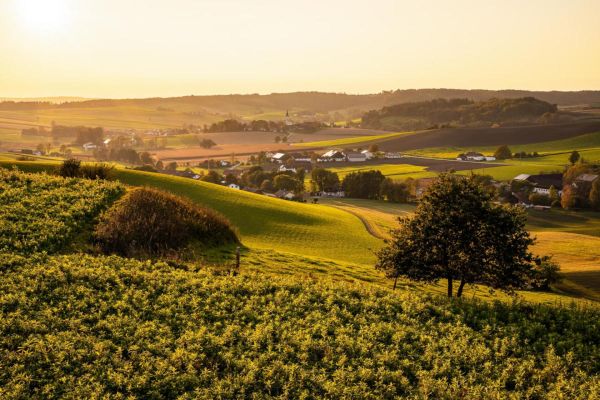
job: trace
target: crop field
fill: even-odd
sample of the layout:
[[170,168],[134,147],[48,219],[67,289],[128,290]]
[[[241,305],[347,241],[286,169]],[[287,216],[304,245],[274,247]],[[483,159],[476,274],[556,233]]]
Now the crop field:
[[354,165],[335,167],[326,166],[327,169],[336,173],[337,173],[341,180],[348,174],[354,172],[373,170],[379,170],[384,175],[393,179],[404,179],[408,178],[436,176],[434,172],[429,172],[427,168],[425,167],[406,164],[391,164],[369,165],[360,165],[363,163],[355,163]]
[[[356,145],[365,145],[368,147],[369,143],[398,137],[416,134],[416,132],[398,132],[396,133],[381,133],[374,135],[370,135],[352,136],[344,138],[340,138],[327,140],[319,140],[315,138],[315,140],[310,142],[296,143],[295,146],[306,147],[346,147]],[[348,131],[345,128],[344,131]]]
[[193,398],[301,398],[305,397],[374,399],[403,397],[420,398],[424,392],[434,398],[554,398],[587,399],[600,396],[598,353],[600,340],[599,310],[591,308],[571,308],[492,303],[464,300],[457,302],[408,290],[391,291],[366,285],[340,283],[333,280],[246,274],[235,277],[217,276],[201,271],[183,269],[160,262],[144,262],[116,257],[95,257],[77,254],[31,258],[7,257],[0,258],[0,309],[2,313],[0,320],[0,387],[5,398],[60,398],[68,394],[75,398],[114,397],[165,398],[170,397]]
[[600,131],[600,121],[593,120],[591,121],[577,122],[566,124],[492,128],[465,128],[445,129],[420,132],[414,135],[407,135],[379,141],[379,148],[384,151],[406,151],[429,148],[450,147],[498,146],[503,144],[512,145],[527,144],[560,140]]
[[125,129],[179,128],[185,124],[202,124],[217,121],[220,117],[207,115],[195,116],[184,113],[153,108],[146,108],[130,106],[112,107],[58,108],[49,109],[14,111],[8,111],[0,110],[0,120],[6,118],[23,125],[39,125],[49,127],[54,120],[57,124],[70,125],[101,126],[106,128]]
[[19,172],[0,169],[0,252],[9,252],[23,254],[41,251],[54,252],[70,240],[81,224],[93,218],[125,190],[121,185],[111,182],[95,182],[82,180],[66,179],[45,175],[33,176]]

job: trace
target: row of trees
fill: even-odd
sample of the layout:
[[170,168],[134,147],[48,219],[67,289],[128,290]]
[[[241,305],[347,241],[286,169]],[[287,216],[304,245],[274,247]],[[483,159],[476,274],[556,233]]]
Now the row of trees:
[[204,132],[212,133],[221,132],[241,132],[245,131],[268,132],[286,133],[289,132],[301,132],[308,133],[318,131],[326,126],[324,123],[316,121],[303,122],[289,125],[284,121],[255,120],[248,122],[244,122],[234,119],[228,119],[216,122],[204,128]]
[[226,176],[226,178],[232,181],[235,179],[233,183],[237,183],[245,187],[256,188],[268,192],[272,192],[278,190],[284,190],[291,191],[298,194],[303,193],[305,189],[304,183],[306,174],[304,169],[300,168],[295,172],[291,171],[266,171],[260,166],[253,166],[244,172],[238,180],[233,176]]
[[312,171],[311,178],[315,190],[321,192],[332,192],[343,191],[347,197],[369,199],[385,200],[395,202],[408,202],[414,185],[414,180],[407,180],[403,182],[398,182],[386,177],[378,170],[361,171],[349,173],[340,181],[338,174],[329,170],[321,168],[317,168]]
[[548,120],[547,114],[557,113],[557,106],[531,97],[511,99],[493,99],[477,102],[464,98],[446,99],[441,98],[422,102],[402,103],[367,112],[362,118],[362,127],[370,128],[424,129],[435,126],[470,125],[476,124],[485,125],[510,121],[537,121],[543,116]]

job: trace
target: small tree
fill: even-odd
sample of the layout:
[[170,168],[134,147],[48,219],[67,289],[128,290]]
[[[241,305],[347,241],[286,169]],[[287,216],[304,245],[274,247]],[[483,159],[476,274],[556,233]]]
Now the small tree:
[[495,151],[494,156],[496,159],[501,160],[508,159],[512,158],[512,153],[510,149],[507,145],[502,145]]
[[173,171],[177,170],[178,165],[177,162],[170,162],[166,165],[165,170],[171,171]]
[[68,159],[64,160],[59,170],[59,175],[63,177],[79,177],[81,174],[81,162],[76,159]]
[[296,178],[283,174],[275,176],[274,181],[273,181],[275,189],[279,190],[298,191],[299,186],[299,182]]
[[369,147],[369,152],[373,153],[377,153],[379,150],[379,146],[376,144],[371,144]]
[[208,173],[201,178],[201,181],[217,184],[221,182],[223,178],[218,172],[214,170],[209,170]]
[[338,191],[340,186],[340,182],[339,178],[337,174],[331,171],[321,168],[314,168],[311,174],[312,181],[316,184],[319,191],[329,192],[333,192]]
[[525,228],[526,216],[523,210],[517,207],[492,204],[492,194],[487,191],[471,177],[464,178],[449,174],[441,174],[436,183],[432,185],[419,204],[413,217],[400,218],[400,228],[393,232],[392,241],[378,253],[377,268],[384,271],[388,277],[406,276],[411,279],[427,282],[436,282],[440,279],[446,279],[448,297],[454,296],[453,281],[458,280],[459,286],[455,296],[460,297],[466,284],[482,283],[498,289],[509,291],[526,286],[530,280],[533,268],[533,257],[528,248],[534,242]]
[[569,159],[569,163],[570,161],[571,165],[575,165],[581,158],[581,157],[578,151],[574,151],[570,154]]
[[593,183],[589,194],[589,199],[590,205],[593,209],[598,210],[600,209],[600,179],[596,179]]

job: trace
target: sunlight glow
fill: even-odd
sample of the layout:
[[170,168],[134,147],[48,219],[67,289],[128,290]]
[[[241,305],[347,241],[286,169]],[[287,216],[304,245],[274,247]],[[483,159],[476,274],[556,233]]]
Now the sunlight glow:
[[32,31],[46,34],[63,30],[69,19],[69,10],[65,0],[19,0],[16,4],[19,17],[21,22],[25,28]]

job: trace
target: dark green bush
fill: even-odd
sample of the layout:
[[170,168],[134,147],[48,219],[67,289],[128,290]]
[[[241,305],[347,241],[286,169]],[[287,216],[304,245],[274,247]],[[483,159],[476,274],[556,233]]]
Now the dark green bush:
[[94,164],[86,164],[82,165],[80,169],[80,173],[82,178],[91,179],[93,180],[98,179],[108,180],[112,178],[112,173],[114,168],[112,165],[101,163],[96,163]]
[[132,257],[161,255],[182,247],[193,241],[198,241],[205,245],[216,246],[238,242],[237,237],[229,221],[213,210],[199,206],[180,197],[150,188],[137,188],[128,193],[111,207],[103,216],[95,231],[95,236],[102,250],[107,253],[114,253]]
[[81,161],[76,159],[67,159],[63,161],[63,162],[58,172],[60,176],[70,178],[79,177],[81,173]]
[[58,174],[63,177],[74,178],[78,177],[82,178],[95,180],[99,179],[108,180],[112,177],[112,172],[114,167],[108,164],[102,163],[82,164],[80,160],[74,159],[68,159],[64,161],[59,169]]

